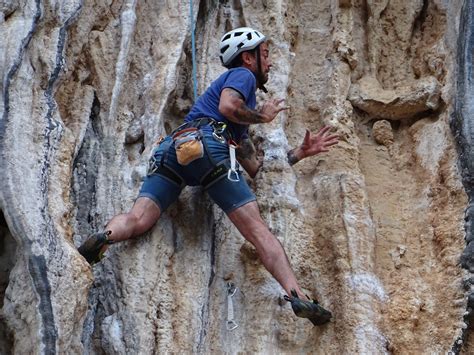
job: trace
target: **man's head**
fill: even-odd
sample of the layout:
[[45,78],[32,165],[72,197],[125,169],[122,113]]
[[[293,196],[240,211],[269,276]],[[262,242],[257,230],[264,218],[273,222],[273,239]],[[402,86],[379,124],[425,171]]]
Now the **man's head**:
[[231,31],[225,34],[220,41],[220,58],[223,65],[227,68],[231,68],[243,66],[251,70],[257,76],[259,87],[265,91],[264,85],[268,80],[268,73],[271,67],[271,62],[269,58],[269,52],[267,43],[265,41],[266,37],[260,32],[248,27],[243,27]]

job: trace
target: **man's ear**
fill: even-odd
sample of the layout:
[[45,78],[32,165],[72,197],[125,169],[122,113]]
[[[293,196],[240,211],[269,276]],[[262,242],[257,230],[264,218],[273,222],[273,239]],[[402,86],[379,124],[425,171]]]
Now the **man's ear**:
[[242,53],[242,62],[247,65],[251,65],[254,58],[253,54],[247,51]]

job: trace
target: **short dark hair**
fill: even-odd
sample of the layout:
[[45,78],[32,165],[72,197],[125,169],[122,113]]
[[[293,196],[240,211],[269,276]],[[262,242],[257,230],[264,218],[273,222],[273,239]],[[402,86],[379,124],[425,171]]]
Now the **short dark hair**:
[[225,67],[229,69],[236,68],[242,66],[243,62],[242,58],[242,54],[246,52],[253,53],[251,54],[256,55],[256,52],[260,46],[259,44],[258,46],[253,49],[239,53],[239,54]]

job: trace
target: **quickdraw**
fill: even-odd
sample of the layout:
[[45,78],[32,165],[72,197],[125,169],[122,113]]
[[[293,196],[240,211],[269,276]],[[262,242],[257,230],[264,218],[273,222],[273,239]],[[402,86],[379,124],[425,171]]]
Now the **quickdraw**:
[[232,283],[227,283],[227,306],[228,310],[227,315],[226,329],[230,331],[236,329],[238,326],[234,319],[234,314],[233,301],[232,299],[235,294],[237,290],[237,287]]
[[233,140],[230,140],[229,143],[230,164],[230,167],[228,171],[227,177],[230,181],[235,182],[239,182],[240,180],[239,174],[237,170],[237,164],[236,155],[235,151],[238,146],[237,145]]

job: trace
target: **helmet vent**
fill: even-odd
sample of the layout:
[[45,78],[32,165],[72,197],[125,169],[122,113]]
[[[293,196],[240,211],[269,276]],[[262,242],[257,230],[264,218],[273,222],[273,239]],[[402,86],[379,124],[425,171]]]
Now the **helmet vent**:
[[242,32],[235,32],[234,35],[234,37],[238,37],[242,35],[244,33]]
[[226,45],[220,49],[221,54],[223,54],[229,47],[229,45]]
[[249,32],[247,35],[247,39],[250,40],[252,39],[252,34]]
[[229,34],[225,36],[222,40],[223,41],[224,41],[228,40],[231,36],[231,34]]
[[261,37],[259,33],[256,31],[254,31],[255,35],[259,38]]

